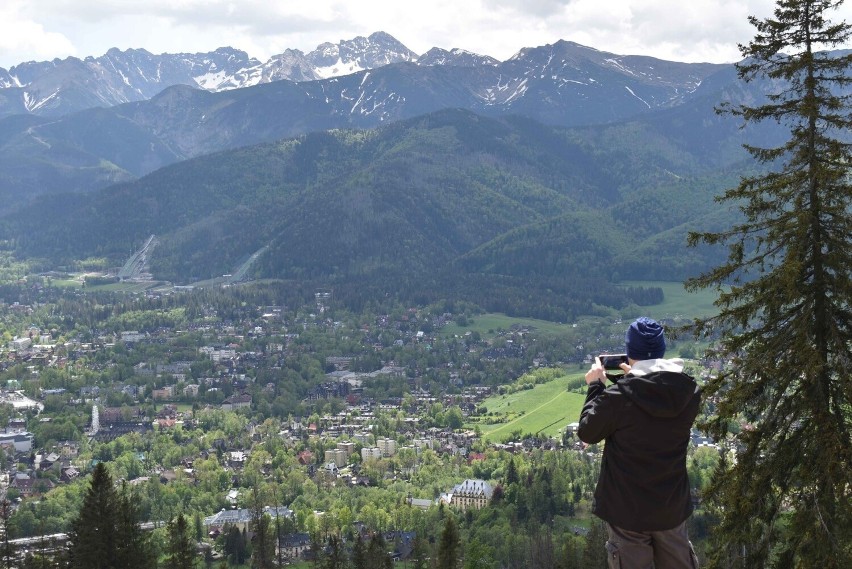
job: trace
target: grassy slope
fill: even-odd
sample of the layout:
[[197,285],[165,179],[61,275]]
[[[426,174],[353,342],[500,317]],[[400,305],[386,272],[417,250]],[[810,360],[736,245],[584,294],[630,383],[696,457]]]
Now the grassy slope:
[[584,399],[584,395],[566,392],[566,385],[571,376],[563,376],[545,384],[538,385],[533,389],[520,391],[510,394],[494,396],[485,400],[483,405],[500,416],[505,418],[508,422],[489,425],[484,423],[479,424],[483,435],[487,440],[500,441],[508,439],[513,431],[519,430],[523,433],[532,433],[556,437],[567,424],[577,421]]

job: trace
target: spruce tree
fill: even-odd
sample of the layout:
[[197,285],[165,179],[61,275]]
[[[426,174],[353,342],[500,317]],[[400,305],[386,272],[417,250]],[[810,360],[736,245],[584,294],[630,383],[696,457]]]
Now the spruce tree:
[[461,547],[458,527],[454,517],[450,515],[446,517],[445,524],[440,539],[437,556],[437,569],[455,569],[459,566],[460,551]]
[[140,528],[139,524],[142,517],[140,506],[140,500],[123,484],[118,495],[118,506],[116,531],[117,539],[117,566],[126,569],[152,569],[157,567],[157,553],[150,538],[150,534]]
[[381,532],[378,532],[373,535],[367,548],[366,556],[367,560],[367,566],[371,569],[391,569],[393,563],[391,558],[387,553],[387,545]]
[[346,569],[347,565],[347,560],[342,541],[340,537],[332,534],[328,539],[327,555],[325,557],[323,565],[323,569]]
[[78,516],[72,522],[69,534],[69,568],[74,569],[150,569],[156,566],[156,560],[148,536],[139,526],[138,500],[134,500],[125,488],[119,493],[114,486],[112,478],[103,463],[99,463],[94,470]]
[[252,569],[270,569],[275,567],[275,553],[277,536],[270,516],[264,512],[263,503],[257,488],[255,486],[252,493],[251,527],[254,533],[251,565]]
[[506,472],[506,484],[508,485],[517,483],[519,481],[519,477],[516,466],[514,461],[514,457],[510,457]]
[[95,468],[79,514],[73,522],[69,534],[69,548],[70,568],[75,569],[106,569],[114,563],[115,539],[116,514],[118,497],[111,478],[103,463],[99,463]]
[[771,120],[790,128],[787,142],[772,148],[745,147],[757,161],[765,165],[768,173],[748,176],[718,199],[739,206],[745,220],[724,232],[691,234],[690,243],[728,244],[728,262],[686,283],[689,289],[715,287],[719,292],[717,316],[696,322],[695,332],[720,334],[717,351],[730,364],[705,387],[705,399],[718,403],[707,427],[718,440],[725,441],[732,423],[745,420],[749,426],[736,436],[736,457],[725,456],[708,493],[722,518],[715,534],[719,542],[712,566],[833,568],[852,567],[852,354],[852,190],[849,134],[852,121],[848,91],[852,53],[824,51],[848,43],[851,28],[846,22],[834,23],[828,18],[843,0],[778,0],[772,18],[749,18],[757,33],[751,42],[740,47],[744,60],[737,66],[741,79],[770,78],[776,91],[761,105],[732,105],[719,109],[741,117],[746,123]]
[[2,543],[0,543],[0,566],[3,569],[11,569],[15,552],[10,540],[10,528],[9,519],[11,518],[13,511],[11,503],[4,496],[0,502],[0,531],[2,531]]
[[193,516],[194,532],[194,538],[196,542],[201,543],[203,539],[204,535],[204,530],[203,521],[199,512],[195,512]]
[[318,533],[311,533],[310,552],[313,559],[313,567],[321,567],[324,561],[324,548]]
[[276,566],[275,559],[275,540],[276,538],[271,518],[268,514],[263,513],[262,509],[260,514],[253,523],[254,533],[251,565],[253,569],[271,569]]
[[168,524],[168,536],[167,555],[164,565],[164,569],[193,569],[195,566],[196,552],[192,537],[189,530],[188,524],[183,514],[179,514],[177,518]]
[[557,554],[557,559],[555,565],[555,569],[581,569],[584,551],[585,542],[582,538],[567,534],[560,549]]
[[368,566],[366,546],[360,533],[360,531],[353,546],[351,558],[353,569],[369,569]]
[[411,555],[411,559],[412,569],[426,569],[428,557],[428,543],[424,536],[425,528],[419,528],[415,535]]
[[590,569],[605,569],[608,565],[606,545],[608,538],[607,531],[604,522],[596,518],[591,520],[588,534],[586,536],[585,546],[583,550],[581,567]]
[[236,565],[240,565],[245,562],[247,551],[247,546],[245,536],[236,526],[232,525],[226,529],[223,551],[225,555],[230,561]]

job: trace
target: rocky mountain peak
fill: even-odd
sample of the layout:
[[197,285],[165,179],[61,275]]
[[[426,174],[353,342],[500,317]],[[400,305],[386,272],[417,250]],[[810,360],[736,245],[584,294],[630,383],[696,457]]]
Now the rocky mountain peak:
[[448,65],[461,67],[494,66],[498,65],[500,62],[492,57],[481,55],[458,48],[454,48],[449,51],[438,47],[434,47],[417,59],[417,64],[430,66],[439,65]]
[[313,51],[306,55],[307,61],[314,66],[318,76],[324,78],[349,74],[363,70],[370,69],[403,61],[413,61],[417,59],[417,54],[410,50],[397,40],[385,32],[376,32],[367,37],[359,36],[350,40],[342,40],[336,44],[326,42],[320,45]]

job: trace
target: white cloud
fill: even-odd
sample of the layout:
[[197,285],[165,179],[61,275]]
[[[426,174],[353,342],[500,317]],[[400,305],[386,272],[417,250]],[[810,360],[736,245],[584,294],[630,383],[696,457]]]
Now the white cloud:
[[74,44],[62,33],[48,30],[39,22],[29,18],[21,9],[23,2],[7,0],[0,7],[0,56],[3,60],[18,63],[27,61],[51,59],[59,54],[69,55],[74,53]]

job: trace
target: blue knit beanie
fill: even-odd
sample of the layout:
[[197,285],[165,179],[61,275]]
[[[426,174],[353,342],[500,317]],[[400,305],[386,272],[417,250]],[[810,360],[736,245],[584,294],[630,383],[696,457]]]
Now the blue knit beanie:
[[631,324],[626,333],[625,337],[626,351],[629,358],[636,360],[644,360],[660,358],[664,356],[666,345],[663,329],[656,321],[646,317],[640,317]]

